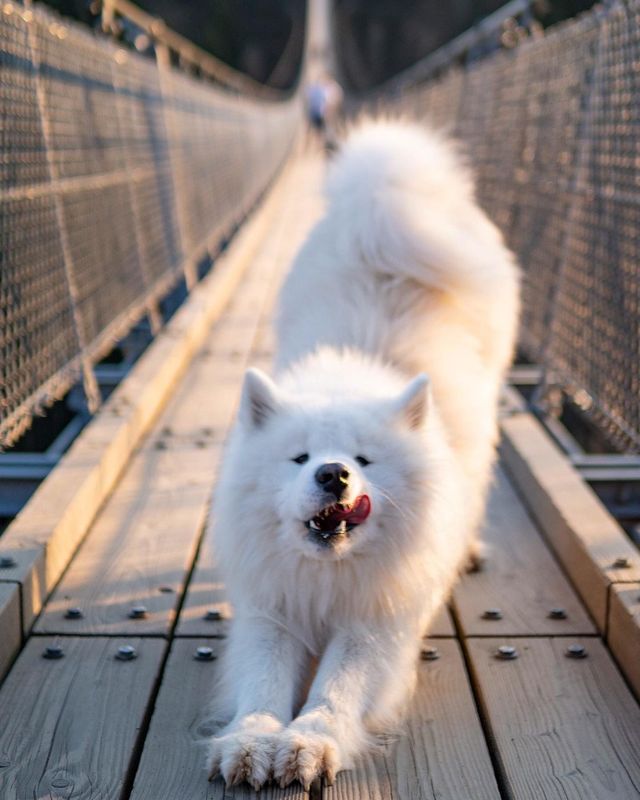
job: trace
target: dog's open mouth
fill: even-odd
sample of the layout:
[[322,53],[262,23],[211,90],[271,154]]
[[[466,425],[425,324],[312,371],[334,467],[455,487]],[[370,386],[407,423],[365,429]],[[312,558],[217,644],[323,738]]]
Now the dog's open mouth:
[[323,539],[339,534],[345,534],[366,520],[370,513],[371,507],[370,498],[366,495],[360,495],[352,504],[336,503],[326,507],[317,515],[305,522],[306,528]]

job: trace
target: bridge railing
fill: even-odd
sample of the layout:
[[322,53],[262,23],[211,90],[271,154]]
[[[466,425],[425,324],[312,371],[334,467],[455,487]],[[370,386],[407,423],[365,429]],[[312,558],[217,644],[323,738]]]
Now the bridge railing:
[[[531,361],[544,365],[543,381],[538,393],[541,402],[559,388],[600,426],[616,449],[640,452],[640,5],[639,1],[611,2],[575,20],[562,24],[478,60],[469,57],[469,48],[453,48],[427,60],[381,89],[381,103],[451,130],[462,141],[476,175],[478,199],[501,229],[524,270],[521,349]],[[518,13],[525,13],[528,3],[516,3]]]
[[262,88],[204,54],[192,53],[205,80],[199,80],[172,66],[169,49],[184,45],[156,21],[157,58],[147,58],[41,9],[7,2],[0,6],[0,254],[0,447],[12,443],[29,424],[32,416],[68,390],[82,375],[90,406],[99,403],[93,366],[144,313],[158,325],[157,301],[182,277],[190,287],[197,279],[197,265],[227,235],[258,198],[289,153],[301,115],[297,92],[285,94]]

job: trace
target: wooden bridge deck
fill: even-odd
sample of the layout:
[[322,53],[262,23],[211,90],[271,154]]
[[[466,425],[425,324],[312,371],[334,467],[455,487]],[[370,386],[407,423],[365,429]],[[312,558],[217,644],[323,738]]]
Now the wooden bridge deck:
[[[205,707],[217,662],[194,659],[197,647],[210,646],[215,654],[222,644],[229,612],[202,526],[224,438],[232,417],[245,365],[267,365],[271,348],[269,321],[280,278],[320,208],[321,157],[307,154],[298,157],[281,178],[276,215],[242,284],[140,445],[37,619],[31,635],[0,689],[0,796],[1,800],[56,799],[188,800],[252,797],[248,785],[226,789],[221,779],[209,785],[204,767]],[[405,732],[338,778],[333,787],[313,786],[309,795],[330,800],[380,799],[522,800],[640,798],[640,712],[632,694],[574,590],[501,467],[492,494],[486,535],[492,551],[485,571],[464,578],[430,634],[439,658],[421,661],[419,689]],[[264,788],[263,797],[303,798],[307,793],[297,785],[285,789]],[[514,645],[519,657],[501,661],[494,656],[499,645]],[[0,609],[11,602],[11,583],[0,583]],[[51,645],[63,647],[63,658],[44,659],[42,650]],[[580,643],[586,649],[586,658],[568,658],[567,647]],[[135,659],[118,660],[118,647],[135,647]],[[143,605],[148,610],[142,618],[132,618],[132,608]],[[484,611],[498,608],[501,619],[485,618]],[[552,608],[564,608],[563,619],[550,618]],[[71,607],[81,608],[82,617],[68,618]]]

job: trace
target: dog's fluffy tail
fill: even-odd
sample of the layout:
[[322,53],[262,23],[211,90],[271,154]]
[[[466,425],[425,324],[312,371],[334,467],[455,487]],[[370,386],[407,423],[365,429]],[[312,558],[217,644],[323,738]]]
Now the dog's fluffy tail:
[[369,120],[358,124],[347,137],[330,171],[327,183],[330,215],[335,213],[343,222],[345,233],[359,260],[378,273],[400,278],[411,278],[433,289],[457,292],[487,292],[498,282],[513,279],[513,258],[502,242],[501,235],[475,203],[473,180],[470,172],[455,147],[444,135],[413,123],[397,120]]

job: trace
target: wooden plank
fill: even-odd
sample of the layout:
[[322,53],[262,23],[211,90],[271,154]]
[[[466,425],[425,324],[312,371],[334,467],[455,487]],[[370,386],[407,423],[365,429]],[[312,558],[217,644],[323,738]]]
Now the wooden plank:
[[640,582],[630,584],[614,584],[611,588],[607,642],[624,673],[636,694],[640,699]]
[[454,637],[456,634],[452,619],[448,608],[443,606],[437,614],[428,631],[428,635],[432,637]]
[[[215,680],[216,662],[200,662],[193,658],[198,646],[209,646],[219,653],[220,642],[213,639],[183,639],[174,641],[165,672],[131,795],[129,800],[158,800],[162,798],[178,798],[182,800],[243,800],[256,797],[255,791],[245,784],[235,787],[226,787],[220,777],[211,783],[207,780],[205,744],[212,731],[207,721],[207,708]],[[298,784],[283,790],[268,785],[260,793],[261,800],[270,800],[275,797],[290,800],[300,800],[309,796]]]
[[[28,798],[81,798],[85,800],[116,800],[120,798],[129,763],[167,644],[159,640],[95,638],[66,638],[62,640],[32,637],[0,690],[0,796],[5,800],[24,800]],[[65,656],[57,660],[42,659],[43,648],[57,641],[64,645]],[[118,647],[125,644],[134,645],[139,656],[131,662],[118,661],[114,656]]]
[[[608,593],[611,582],[640,582],[640,555],[597,497],[546,434],[538,421],[528,413],[506,416],[501,422],[503,437],[501,448],[503,463],[533,517],[537,521],[601,632],[606,630]],[[629,567],[617,568],[618,559],[626,559]]]
[[[89,535],[48,602],[34,629],[39,633],[92,634],[167,634],[174,620],[175,608],[192,561],[205,518],[218,449],[201,449],[188,442],[175,441],[162,450],[147,448],[137,454],[117,490],[100,514]],[[129,615],[135,606],[144,606],[147,610],[146,618],[132,619]],[[67,619],[64,612],[73,607],[82,609],[82,618]]]
[[[515,800],[637,800],[640,792],[640,751],[637,746],[640,727],[640,711],[606,649],[598,638],[553,638],[519,639],[470,639],[466,641],[485,716],[491,731],[509,797]],[[515,660],[501,661],[495,657],[497,646],[508,643],[514,645],[521,654]],[[566,657],[566,648],[572,644],[583,644],[588,657],[580,659]]]
[[404,730],[389,741],[379,753],[372,753],[361,759],[355,769],[341,773],[332,787],[324,787],[324,800],[412,800],[446,800],[500,798],[489,755],[457,642],[449,640],[432,641],[440,652],[439,660],[420,662],[418,688]]
[[[36,623],[36,630],[41,633],[167,634],[173,622],[176,604],[192,562],[202,529],[224,439],[233,414],[244,368],[244,360],[253,340],[256,321],[247,320],[239,330],[236,321],[259,301],[265,283],[250,280],[239,301],[234,302],[211,332],[203,352],[195,358],[179,387],[110,499],[98,517],[91,532]],[[232,359],[212,351],[231,329],[238,358]],[[143,606],[148,610],[145,619],[130,619],[129,614],[135,606]],[[84,616],[80,619],[67,619],[64,612],[70,607],[80,607]]]
[[195,568],[180,615],[176,631],[177,636],[221,637],[227,635],[229,622],[232,616],[232,609],[226,598],[225,586],[216,564],[211,534],[207,533],[203,539]]
[[20,587],[18,583],[0,582],[0,679],[1,681],[21,646],[22,632],[20,614]]
[[3,535],[0,555],[12,555],[19,563],[14,574],[6,576],[22,583],[22,618],[25,631],[29,630],[48,593],[58,580],[91,525],[98,510],[114,487],[132,452],[159,412],[178,379],[205,338],[212,323],[221,313],[255,255],[264,236],[282,208],[282,201],[290,187],[295,184],[295,169],[290,165],[256,211],[216,262],[216,266],[192,292],[188,300],[176,313],[111,397]]
[[[595,634],[595,627],[560,568],[549,551],[502,470],[498,468],[489,501],[487,517],[483,537],[488,546],[488,557],[481,571],[464,576],[453,592],[455,611],[464,634],[468,636],[487,635],[548,635]],[[498,620],[483,617],[486,610],[499,610],[503,617]],[[549,617],[551,609],[564,609],[567,618],[560,619]]]

